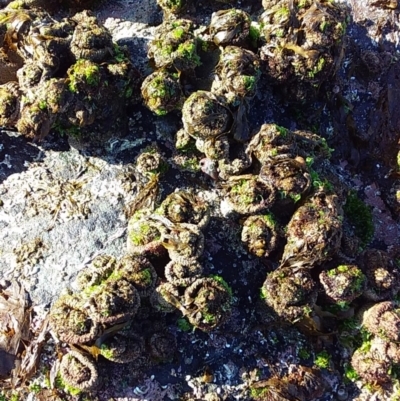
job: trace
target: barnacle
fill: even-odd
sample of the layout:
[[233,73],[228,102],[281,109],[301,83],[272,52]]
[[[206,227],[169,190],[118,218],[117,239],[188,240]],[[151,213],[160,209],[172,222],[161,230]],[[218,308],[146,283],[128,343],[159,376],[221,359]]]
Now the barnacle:
[[203,271],[203,267],[197,260],[193,260],[190,264],[184,265],[172,260],[165,267],[165,276],[168,281],[175,286],[179,286],[186,287],[193,283],[195,280],[201,276]]
[[239,9],[231,9],[227,10],[222,10],[212,13],[209,29],[210,33],[216,45],[235,45],[240,46],[245,45],[249,38],[251,19],[247,13]]
[[199,278],[185,290],[184,299],[184,314],[192,325],[205,331],[209,331],[214,329],[226,321],[230,316],[232,297],[232,291],[225,281],[218,277],[209,277],[207,278]]
[[76,60],[84,59],[99,63],[111,58],[113,54],[113,46],[111,34],[105,27],[99,24],[96,17],[89,11],[86,10],[76,14],[72,18],[73,21],[77,22],[71,41],[71,51]]
[[30,139],[36,138],[41,139],[45,137],[49,132],[56,119],[55,115],[49,112],[45,109],[41,110],[39,101],[34,103],[29,105],[24,105],[22,108],[19,120],[17,122],[16,126],[19,132],[20,132],[25,136]]
[[225,96],[230,104],[237,105],[243,99],[252,99],[255,95],[260,74],[259,63],[258,57],[252,51],[235,46],[227,46],[222,50],[219,62],[215,71],[218,79],[214,80],[211,91],[217,94]]
[[247,152],[252,155],[263,165],[267,163],[272,159],[283,158],[295,158],[297,154],[297,147],[293,133],[293,132],[283,127],[273,124],[263,124],[258,132],[251,140],[247,148]]
[[150,352],[151,356],[155,361],[160,362],[164,362],[171,361],[176,351],[177,347],[177,342],[176,338],[172,333],[166,332],[157,332],[152,335],[149,341]]
[[282,266],[303,267],[311,268],[318,264],[330,259],[336,253],[340,247],[342,232],[342,210],[336,195],[328,195],[322,192],[319,192],[309,198],[306,202],[295,211],[287,227],[287,243],[285,247],[281,263]]
[[100,383],[96,366],[89,356],[86,356],[77,351],[71,350],[62,357],[60,365],[60,374],[63,382],[73,389],[78,389],[84,391],[93,390]]
[[75,280],[74,284],[77,290],[82,291],[90,287],[98,285],[105,280],[111,275],[115,268],[116,264],[116,260],[114,257],[107,255],[99,255],[94,259],[90,265],[79,272]]
[[[197,138],[196,142],[196,146],[199,151],[205,153],[206,158],[200,161],[200,165],[203,171],[208,175],[213,176],[213,168],[215,171],[215,175],[219,175],[222,179],[227,180],[229,176],[243,173],[243,171],[250,167],[252,162],[251,157],[242,145],[234,144],[230,143],[231,139],[226,135],[221,135],[217,137],[211,137],[207,139],[203,139]],[[244,107],[239,106],[238,110],[235,114],[235,118],[231,128],[230,133],[237,142],[244,142],[248,140],[249,131],[243,128],[239,120],[241,114],[245,115]],[[235,155],[232,157],[231,153]]]
[[318,399],[324,395],[324,393],[328,388],[327,384],[320,374],[318,370],[303,366],[293,366],[292,370],[288,375],[281,377],[274,376],[267,380],[257,382],[252,385],[252,390],[251,394],[254,399],[262,401],[278,401],[295,400],[302,401]]
[[224,202],[236,212],[240,214],[251,214],[260,213],[270,208],[275,200],[275,189],[267,183],[260,180],[258,176],[252,175],[245,175],[241,176],[232,176],[227,183],[226,194]]
[[351,365],[356,372],[365,382],[370,383],[384,384],[390,382],[391,378],[389,372],[390,372],[391,362],[387,356],[380,352],[376,352],[376,349],[372,348],[371,343],[368,346],[359,348],[353,353],[351,360]]
[[259,401],[290,401],[295,400],[299,393],[299,390],[297,386],[292,383],[288,381],[286,377],[282,378],[278,377],[272,377],[267,380],[263,380],[252,384],[251,389],[251,393],[252,399]]
[[88,310],[91,317],[103,324],[110,325],[126,321],[133,318],[137,311],[140,305],[140,297],[138,292],[132,284],[122,278],[115,279],[111,277],[109,279],[99,285],[86,290],[87,296],[84,305]]
[[20,103],[19,99],[20,95],[20,90],[17,82],[10,82],[0,85],[0,126],[9,127],[13,127],[18,119],[20,110]]
[[232,124],[232,115],[222,99],[217,97],[213,93],[205,91],[196,91],[186,99],[182,109],[182,120],[185,131],[195,138],[206,139],[215,137],[227,132],[230,128]]
[[362,324],[369,332],[388,340],[398,342],[400,339],[400,310],[394,302],[388,301],[380,302],[372,306],[365,310],[362,316]]
[[317,399],[323,396],[325,391],[329,389],[330,391],[328,384],[321,375],[319,370],[304,366],[299,365],[287,376],[287,380],[298,388],[298,392],[296,396],[302,399],[307,400],[312,400]]
[[163,173],[166,170],[167,166],[166,162],[164,158],[156,147],[151,147],[141,152],[136,159],[135,166],[136,172],[140,175],[140,179],[144,178],[148,178],[150,175]]
[[143,355],[145,349],[145,345],[143,337],[132,332],[128,332],[126,329],[119,332],[113,336],[105,339],[100,346],[100,354],[105,358],[113,362],[120,363],[128,363],[134,361]]
[[244,221],[241,235],[241,239],[246,245],[250,253],[251,253],[259,257],[268,257],[270,253],[275,250],[278,243],[279,237],[278,227],[276,222],[271,214],[267,214],[263,215],[253,215],[249,217]]
[[100,330],[99,323],[89,312],[84,306],[82,300],[77,295],[67,294],[60,297],[52,306],[50,312],[50,323],[53,329],[60,339],[62,341],[73,344],[84,343],[94,340],[99,333]]
[[290,158],[280,158],[265,164],[260,171],[260,179],[267,182],[275,188],[279,194],[276,203],[283,207],[287,207],[296,203],[307,195],[311,188],[311,178],[305,161],[300,156],[294,159]]
[[158,285],[153,292],[150,297],[150,302],[154,309],[160,312],[169,313],[176,311],[180,307],[178,306],[179,300],[179,291],[177,287],[167,281]]
[[340,304],[349,304],[363,293],[366,283],[366,277],[356,265],[340,265],[335,268],[329,270],[325,270],[320,273],[319,278],[328,300],[333,303]]
[[114,277],[120,277],[127,281],[135,287],[141,297],[147,297],[153,292],[157,282],[157,274],[152,264],[143,256],[134,256],[126,255],[119,260],[114,271]]
[[158,221],[150,218],[145,214],[140,213],[140,211],[132,216],[128,223],[127,250],[128,252],[133,254],[138,253],[142,254],[145,253],[161,253],[162,249],[163,233],[165,233],[165,227]]
[[260,16],[260,22],[266,43],[261,49],[261,57],[264,61],[267,74],[270,78],[272,83],[282,85],[285,93],[285,98],[290,101],[294,100],[303,101],[316,93],[321,83],[334,73],[341,61],[341,51],[343,44],[343,37],[346,27],[346,13],[344,7],[326,0],[318,2],[308,2],[301,4],[297,1],[291,3],[287,0],[281,0],[268,9]]
[[288,267],[286,268],[280,268],[270,273],[267,277],[261,289],[262,296],[266,304],[274,310],[276,314],[291,323],[294,323],[304,318],[309,316],[315,304],[318,294],[317,287],[310,274],[307,269],[293,269]]
[[218,159],[218,172],[220,177],[225,180],[229,181],[232,176],[236,176],[241,174],[247,169],[251,166],[252,162],[251,158],[244,148],[240,144],[240,149],[235,149],[236,153],[234,158],[227,157]]
[[201,229],[205,228],[209,221],[210,213],[208,205],[197,196],[190,192],[186,191],[176,191],[166,197],[161,204],[157,212],[164,216],[174,223],[187,223],[196,225]]
[[305,159],[308,157],[312,157],[316,159],[326,160],[330,158],[332,150],[328,145],[326,139],[312,132],[304,130],[294,130],[293,133],[295,141],[297,145],[297,153]]
[[183,265],[187,265],[193,263],[193,260],[199,258],[202,254],[204,250],[204,236],[200,229],[196,225],[185,223],[181,223],[173,226],[170,232],[164,236],[163,246],[167,248],[169,256],[172,260],[177,262]]
[[172,111],[181,109],[183,102],[183,96],[179,81],[178,75],[160,70],[162,71],[157,71],[148,76],[143,82],[141,88],[142,97],[146,106],[152,111],[159,116],[164,115]]
[[191,70],[200,64],[200,59],[197,53],[197,40],[192,33],[192,23],[187,20],[179,19],[171,21],[164,21],[154,38],[151,42],[148,49],[148,57],[153,58],[157,68],[168,68],[172,67],[179,71]]
[[33,87],[39,83],[42,75],[42,70],[38,64],[34,61],[28,60],[24,64],[17,72],[17,77],[20,88],[28,88]]
[[359,258],[360,267],[367,278],[367,285],[363,295],[368,299],[374,301],[390,300],[400,291],[400,274],[397,266],[393,259],[385,252],[377,249],[368,249],[361,254]]
[[41,139],[45,137],[56,122],[58,116],[66,111],[69,104],[68,93],[66,90],[66,84],[64,79],[60,79],[52,78],[37,85],[34,91],[28,92],[23,101],[21,107],[21,112],[16,125],[19,131],[26,136],[30,138]]

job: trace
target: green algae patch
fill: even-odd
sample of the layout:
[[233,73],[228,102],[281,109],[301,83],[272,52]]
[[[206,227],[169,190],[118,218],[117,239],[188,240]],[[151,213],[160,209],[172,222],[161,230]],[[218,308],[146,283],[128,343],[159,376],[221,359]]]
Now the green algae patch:
[[70,92],[75,93],[79,92],[79,85],[82,83],[92,86],[97,86],[100,82],[101,73],[98,65],[88,60],[80,59],[73,65],[68,73],[70,81],[68,85]]
[[368,206],[360,199],[355,191],[350,191],[347,197],[346,202],[343,209],[344,209],[345,215],[349,220],[354,229],[355,234],[361,239],[361,245],[363,249],[372,239],[374,234],[374,227],[372,217],[372,212],[370,207]]

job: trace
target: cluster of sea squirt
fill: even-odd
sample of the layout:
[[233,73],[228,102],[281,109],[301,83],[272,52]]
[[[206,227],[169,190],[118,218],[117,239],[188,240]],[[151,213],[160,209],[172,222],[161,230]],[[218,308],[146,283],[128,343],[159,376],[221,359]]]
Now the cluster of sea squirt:
[[[150,307],[149,298],[153,292],[157,283],[157,275],[151,262],[141,255],[127,255],[118,260],[110,256],[104,255],[95,258],[89,266],[79,272],[74,284],[75,292],[71,290],[60,296],[52,306],[50,313],[50,323],[54,332],[60,340],[72,348],[62,356],[59,371],[60,377],[69,392],[90,391],[99,386],[99,378],[96,361],[100,355],[110,361],[117,363],[135,363],[138,368],[169,360],[173,357],[176,347],[175,337],[164,330],[162,319],[148,311]],[[150,319],[156,319],[160,324],[145,324]],[[132,325],[134,318],[137,324]]]
[[[365,249],[372,236],[370,212],[350,189],[338,178],[329,162],[330,150],[324,138],[306,131],[292,131],[274,124],[264,124],[254,136],[248,128],[247,117],[261,78],[277,89],[287,102],[302,103],[314,99],[324,81],[333,77],[340,66],[344,53],[343,41],[349,16],[346,8],[331,1],[306,1],[265,0],[257,21],[243,10],[232,8],[213,13],[208,26],[194,31],[190,21],[178,18],[190,15],[191,2],[159,0],[165,19],[149,48],[149,55],[157,70],[144,81],[142,92],[145,104],[159,116],[181,109],[183,127],[177,134],[176,148],[183,149],[193,140],[198,151],[204,154],[202,170],[221,183],[223,199],[221,209],[222,215],[238,219],[242,225],[241,239],[250,253],[260,258],[275,261],[277,266],[266,278],[261,290],[261,296],[268,312],[274,319],[319,333],[332,329],[332,320],[338,331],[337,340],[351,357],[346,363],[346,376],[353,380],[357,376],[365,383],[384,385],[392,381],[394,368],[400,363],[398,346],[394,343],[400,320],[397,304],[392,301],[400,291],[399,273],[393,255],[376,249]],[[200,69],[213,58],[217,58],[210,81],[206,83]]]
[[44,9],[27,7],[25,2],[11,2],[8,6],[0,11],[0,56],[2,63],[0,78],[0,125],[11,129],[15,128],[22,134],[31,139],[42,139],[53,129],[64,135],[80,136],[96,130],[104,132],[123,128],[127,107],[138,100],[139,72],[133,67],[124,51],[113,42],[110,32],[102,25],[90,11],[81,11],[72,16],[56,20]]
[[[202,169],[220,184],[215,190],[221,198],[221,216],[240,222],[242,242],[250,254],[262,261],[271,261],[274,268],[266,277],[261,289],[264,316],[320,334],[333,325],[338,329],[337,340],[347,352],[349,370],[366,382],[386,385],[392,381],[394,369],[400,362],[400,354],[397,343],[400,314],[395,298],[400,291],[400,277],[393,256],[376,249],[365,249],[370,238],[366,229],[362,236],[354,211],[365,211],[356,196],[342,184],[329,162],[330,150],[324,138],[307,131],[288,129],[273,123],[264,124],[253,133],[249,128],[248,115],[262,79],[277,89],[287,101],[303,103],[316,95],[322,83],[333,77],[342,60],[347,10],[329,0],[264,0],[257,19],[237,7],[213,12],[209,25],[198,30],[190,19],[191,2],[183,0],[157,0],[166,16],[147,51],[156,70],[143,81],[141,91],[143,102],[158,117],[172,112],[182,116],[182,128],[176,135],[176,149],[184,149],[192,143],[203,154]],[[155,147],[143,152],[136,161],[137,178],[143,185],[131,210],[128,226],[127,254],[118,260],[109,256],[98,257],[78,275],[74,290],[62,295],[51,307],[50,320],[54,334],[71,348],[61,359],[60,376],[69,389],[93,390],[99,382],[95,360],[99,355],[116,363],[131,363],[141,367],[173,358],[177,341],[162,324],[164,314],[178,311],[196,328],[206,331],[218,329],[229,320],[232,304],[232,290],[222,277],[206,275],[202,260],[205,244],[206,227],[210,219],[210,206],[193,190],[176,190],[159,203],[157,190],[165,162]],[[32,7],[26,2],[12,2],[0,12],[1,56],[4,61],[0,76],[0,125],[16,129],[29,138],[41,139],[53,129],[72,135],[81,135],[95,126],[123,119],[126,107],[139,96],[139,75],[129,61],[128,55],[112,42],[110,34],[88,10],[57,21],[45,11]],[[312,399],[298,388],[300,378],[292,374],[281,380],[272,379],[254,386],[253,399],[266,399],[272,388],[283,399]],[[314,384],[315,374],[304,367],[300,374]],[[282,394],[282,383],[287,383],[287,395]],[[209,60],[214,60],[211,71],[207,71]],[[150,318],[152,324],[141,324]]]
[[[190,192],[178,191],[169,195],[152,214],[150,206],[138,209],[130,220],[128,228],[127,254],[119,260],[107,255],[96,257],[90,265],[79,272],[74,284],[76,292],[71,291],[61,296],[53,305],[50,312],[50,322],[53,330],[59,339],[73,348],[62,356],[59,372],[62,380],[69,389],[89,391],[95,389],[99,383],[95,361],[99,355],[115,363],[134,363],[137,368],[147,367],[152,364],[172,360],[176,350],[176,339],[161,323],[165,314],[179,309],[193,327],[206,331],[214,330],[229,318],[232,299],[231,289],[220,276],[204,276],[201,258],[204,248],[204,236],[202,232],[209,220],[210,215],[207,205]],[[163,165],[162,157],[153,150],[140,154],[136,163],[137,174],[151,183],[152,175],[159,175]]]

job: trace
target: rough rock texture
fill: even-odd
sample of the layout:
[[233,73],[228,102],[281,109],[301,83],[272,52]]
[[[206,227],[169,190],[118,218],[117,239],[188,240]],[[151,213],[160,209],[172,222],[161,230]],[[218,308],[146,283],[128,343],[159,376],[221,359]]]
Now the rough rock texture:
[[[40,144],[30,143],[11,132],[0,130],[0,278],[17,279],[25,285],[34,304],[50,305],[65,287],[69,286],[79,271],[97,255],[103,253],[120,256],[125,253],[127,220],[124,207],[137,195],[137,185],[129,167],[141,149],[157,140],[162,141],[169,158],[170,169],[162,190],[166,194],[178,187],[195,185],[214,208],[220,202],[213,183],[198,171],[177,169],[183,164],[173,151],[178,119],[168,118],[158,119],[142,106],[137,106],[130,117],[129,134],[121,138],[118,132],[100,148],[76,140],[50,136]],[[214,209],[214,219],[207,230],[204,262],[206,274],[221,274],[233,288],[235,300],[230,321],[217,333],[186,332],[177,329],[174,321],[172,329],[178,338],[178,354],[170,364],[151,370],[140,370],[134,365],[122,366],[101,361],[99,368],[104,383],[100,393],[90,399],[109,400],[113,397],[121,400],[210,399],[210,394],[225,400],[249,400],[249,384],[276,372],[283,375],[296,369],[295,364],[312,364],[316,353],[333,346],[332,336],[316,336],[314,351],[308,338],[293,328],[271,328],[269,312],[257,314],[260,287],[267,273],[274,267],[266,261],[261,263],[247,253],[237,236],[239,225],[227,219],[221,224],[221,216]],[[348,26],[347,52],[337,83],[330,94],[339,107],[331,115],[323,109],[320,126],[315,128],[328,139],[333,147],[336,172],[344,182],[367,196],[367,202],[374,207],[375,242],[389,246],[398,245],[399,232],[398,215],[388,208],[384,194],[389,188],[388,176],[396,175],[395,151],[400,127],[396,108],[400,101],[399,64],[397,57],[400,49],[398,33],[399,10],[377,7],[378,2],[371,2],[368,9],[362,0],[341,0],[351,6],[354,18]],[[155,27],[162,22],[162,13],[154,0],[122,0],[105,2],[95,12],[119,44],[129,46],[132,61],[146,77],[152,70],[147,61],[147,44],[154,34]],[[297,128],[294,116],[282,116],[285,104],[272,102],[270,89],[264,87],[248,117],[254,129],[263,123],[278,120],[293,129]],[[367,57],[361,56],[365,49],[377,54],[385,67],[377,71],[367,67]],[[325,397],[332,398],[340,388],[341,376],[336,369],[329,377],[332,391]],[[196,14],[197,22],[205,23],[210,19],[211,7],[203,2],[195,5],[205,13]],[[50,361],[54,360],[54,344],[45,349]],[[311,113],[301,119],[303,124],[311,124],[314,117]],[[349,386],[350,399],[355,399],[357,390]],[[359,396],[358,400],[369,399],[369,392]],[[44,381],[44,374],[38,373],[38,380]],[[346,356],[349,351],[344,347],[340,351]]]

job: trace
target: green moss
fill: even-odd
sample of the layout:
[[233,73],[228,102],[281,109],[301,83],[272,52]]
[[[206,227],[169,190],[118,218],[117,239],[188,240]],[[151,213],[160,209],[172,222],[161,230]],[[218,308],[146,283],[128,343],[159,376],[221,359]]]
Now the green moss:
[[349,364],[345,364],[344,369],[344,376],[347,381],[354,382],[360,378],[358,374],[352,366],[348,363]]
[[244,75],[242,79],[246,90],[250,92],[254,90],[256,86],[257,81],[257,77]]
[[215,275],[211,275],[210,277],[219,282],[224,288],[228,293],[231,299],[233,297],[233,293],[231,288],[228,284],[221,276]]
[[65,383],[60,374],[59,373],[56,377],[55,382],[55,386],[56,388],[64,391],[72,396],[78,396],[82,391],[79,389],[69,385],[70,384]]
[[310,78],[314,78],[318,73],[322,71],[326,63],[325,59],[322,57],[320,58],[319,58],[317,62],[314,66],[312,70],[308,72],[308,77]]
[[266,387],[262,387],[258,388],[251,387],[250,392],[250,396],[255,399],[263,399],[267,394],[269,390],[267,386]]
[[337,301],[336,304],[341,311],[343,311],[348,310],[349,306],[349,303],[346,301]]
[[129,59],[125,54],[123,50],[120,46],[115,43],[113,46],[114,56],[115,61],[118,63],[129,61]]
[[150,87],[152,88],[151,95],[154,97],[165,98],[165,97],[173,95],[173,91],[170,90],[173,89],[166,85],[166,81],[164,75],[160,76],[156,76],[151,82]]
[[371,343],[373,335],[368,331],[364,328],[362,327],[360,330],[360,334],[361,344],[359,347],[360,351],[364,353],[366,353],[370,351],[371,347]]
[[328,28],[330,24],[330,22],[326,21],[322,21],[319,27],[319,28],[321,32],[325,32],[326,28]]
[[193,326],[189,323],[187,319],[183,318],[179,318],[177,321],[177,325],[180,331],[187,332],[192,330],[193,328]]
[[370,207],[368,206],[360,199],[355,191],[350,191],[347,197],[346,202],[344,206],[344,211],[345,215],[349,220],[354,229],[355,235],[361,239],[361,245],[363,249],[372,239],[374,232],[374,227],[372,217],[372,212]]
[[173,7],[175,8],[179,8],[183,7],[183,1],[181,0],[169,0],[168,3],[171,8]]
[[34,383],[30,384],[29,389],[32,392],[36,394],[38,394],[41,390],[42,388],[40,384],[36,382],[37,383]]
[[263,214],[262,219],[270,226],[275,227],[277,223],[276,222],[274,215],[272,213],[268,213],[264,215]]
[[268,293],[266,289],[263,287],[265,286],[261,287],[260,292],[260,298],[262,299],[266,299],[268,297]]
[[102,344],[100,348],[101,352],[101,355],[105,357],[107,359],[111,360],[113,358],[114,354],[112,350],[108,348],[109,347],[105,344]]
[[302,359],[306,359],[310,358],[311,354],[310,353],[307,349],[303,348],[300,348],[298,352],[298,356]]
[[[254,186],[254,181],[250,180],[240,180],[237,184],[233,186],[231,190],[232,194],[237,195],[239,199],[237,199],[237,203],[242,203],[246,205],[249,205],[255,202],[257,202],[257,199],[254,199],[254,191],[253,184]],[[260,201],[262,200],[261,198]]]
[[285,18],[289,17],[290,13],[290,11],[288,7],[281,7],[275,12],[274,17],[278,18],[283,17],[281,18]]
[[123,276],[121,272],[120,271],[116,271],[114,270],[110,275],[108,278],[110,280],[119,280],[123,278]]
[[68,87],[70,91],[74,93],[78,92],[78,85],[82,81],[88,85],[93,86],[97,86],[100,82],[101,75],[99,66],[95,63],[88,60],[80,59],[74,64],[68,73],[69,77],[69,82]]
[[150,285],[152,281],[152,276],[150,268],[147,268],[139,272],[140,277],[140,281],[145,285]]
[[80,128],[77,126],[64,127],[59,121],[57,121],[53,124],[52,128],[58,133],[62,136],[66,136],[64,135],[70,136],[74,138],[80,138],[82,135]]
[[314,162],[314,158],[312,157],[308,157],[307,156],[306,161],[307,166],[309,169],[312,185],[315,190],[322,189],[326,191],[327,192],[332,192],[334,188],[332,184],[326,179],[321,179],[321,178],[317,171],[312,168],[312,166]]
[[257,47],[261,34],[260,30],[260,26],[256,25],[253,23],[252,23],[249,30],[249,35],[250,41],[252,46]]
[[172,31],[173,38],[180,39],[184,36],[185,32],[184,28],[180,26],[176,28]]
[[154,227],[143,221],[137,228],[137,230],[134,230],[129,233],[129,236],[134,245],[138,246],[140,245],[144,245],[149,237],[151,237],[152,242],[153,240],[157,241],[161,238],[161,234],[159,232],[155,235],[155,231],[157,231]]
[[188,60],[196,66],[202,65],[201,64],[200,57],[198,56],[195,43],[188,41],[183,43],[182,43],[178,46],[177,50],[177,54],[181,57]]
[[38,106],[40,110],[45,111],[46,111],[48,106],[47,105],[47,104],[46,100],[41,100],[38,102]]
[[8,8],[15,9],[19,9],[24,8],[25,4],[25,2],[23,0],[19,1],[21,0],[18,0],[14,1],[8,4]]
[[184,159],[181,165],[181,166],[184,170],[192,172],[196,172],[200,171],[200,166],[197,157],[193,156],[195,157],[188,157]]
[[325,350],[321,352],[317,354],[316,353],[315,362],[314,360],[315,365],[319,367],[320,368],[325,369],[329,367],[330,361],[330,356],[326,350]]
[[216,323],[216,318],[213,314],[206,311],[202,311],[202,316],[205,322],[210,324],[213,325]]
[[287,128],[277,125],[275,125],[275,127],[279,132],[280,136],[285,137],[286,137],[289,131]]

